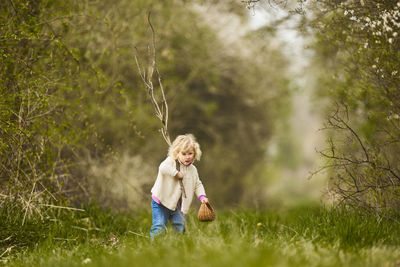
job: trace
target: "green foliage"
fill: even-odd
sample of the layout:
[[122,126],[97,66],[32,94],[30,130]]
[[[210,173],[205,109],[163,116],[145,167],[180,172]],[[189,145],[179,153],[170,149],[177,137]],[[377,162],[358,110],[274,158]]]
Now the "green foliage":
[[[243,178],[263,159],[267,142],[274,130],[276,119],[288,116],[284,111],[290,95],[289,83],[284,75],[287,64],[279,49],[271,47],[266,38],[250,34],[240,40],[246,48],[227,46],[216,28],[208,23],[201,8],[202,2],[173,1],[168,3],[153,1],[81,1],[75,2],[14,0],[0,4],[0,55],[1,59],[0,80],[0,184],[2,201],[16,200],[25,212],[24,221],[36,213],[45,216],[43,203],[76,205],[94,198],[106,205],[122,206],[123,201],[117,198],[107,186],[97,184],[103,181],[91,173],[93,161],[102,166],[121,160],[121,155],[129,155],[155,170],[168,151],[158,131],[160,127],[137,70],[134,54],[146,65],[147,47],[151,39],[146,17],[150,7],[155,30],[157,58],[170,110],[169,125],[171,137],[191,131],[198,139],[204,153],[202,161],[197,165],[208,194],[216,205],[236,205],[245,194]],[[233,2],[222,8],[220,12],[233,12],[242,16],[244,11],[238,10],[238,4]],[[149,194],[151,174],[146,173],[147,180],[134,189]],[[129,174],[136,179],[140,170],[129,169]]]
[[22,208],[12,203],[8,203],[2,206],[1,219],[1,229],[0,233],[1,239],[1,248],[3,251],[10,247],[17,251],[23,252],[39,246],[51,246],[54,242],[58,243],[62,248],[65,244],[68,248],[83,243],[88,242],[92,239],[109,239],[111,234],[119,236],[135,229],[136,221],[132,218],[126,215],[113,213],[110,209],[104,209],[92,203],[79,209],[69,208],[58,206],[45,206],[45,216],[37,214],[24,221],[24,213]]
[[[280,117],[278,106],[290,96],[288,83],[283,75],[277,77],[271,73],[284,73],[287,64],[279,50],[270,48],[264,39],[251,37],[242,41],[250,47],[247,55],[240,51],[230,52],[213,27],[205,22],[203,16],[187,3],[178,3],[152,3],[152,20],[156,33],[157,58],[167,97],[170,113],[169,122],[170,134],[172,138],[179,134],[191,132],[198,138],[204,152],[204,157],[198,165],[200,175],[214,203],[223,205],[237,203],[243,194],[243,177],[263,156],[265,147],[274,127],[274,118]],[[111,29],[105,28],[102,23],[94,24],[89,20],[83,19],[80,23],[86,34],[84,38],[74,35],[69,38],[90,61],[101,67],[105,76],[110,78],[110,84],[120,84],[122,99],[115,98],[111,88],[92,98],[89,102],[102,103],[98,109],[90,109],[89,112],[98,126],[99,133],[112,148],[118,150],[127,149],[132,153],[140,153],[145,160],[156,169],[160,161],[165,157],[167,149],[158,131],[160,125],[153,114],[152,108],[141,81],[137,76],[137,70],[133,56],[133,45],[137,48],[139,59],[145,63],[147,59],[147,47],[151,38],[149,28],[146,22],[147,2],[120,1],[91,7],[99,17],[104,17]],[[109,38],[111,42],[98,42],[94,47],[93,40]],[[130,12],[119,12],[122,10],[137,10],[133,17]],[[254,43],[263,44],[261,47],[249,45]]]
[[[80,63],[72,55],[70,50],[52,26],[52,21],[62,21],[74,7],[74,5],[65,6],[61,3],[54,2],[55,7],[42,1],[21,1],[4,1],[0,7],[0,35],[2,40],[1,44],[0,95],[0,180],[2,191],[2,198],[8,198],[18,202],[25,211],[24,220],[33,213],[40,212],[41,204],[48,201],[57,202],[63,201],[62,186],[67,179],[69,163],[68,158],[61,155],[73,151],[79,142],[88,132],[77,127],[81,124],[79,101],[67,101],[66,99],[74,89],[74,83],[78,79]],[[69,125],[69,121],[76,121],[76,125]]]
[[399,159],[398,155],[400,135],[399,128],[399,76],[400,67],[398,58],[400,21],[399,4],[393,1],[358,1],[354,2],[338,1],[317,1],[314,7],[316,17],[310,24],[316,32],[317,41],[315,47],[319,60],[327,67],[321,76],[319,93],[324,96],[328,96],[332,103],[330,107],[326,128],[331,130],[327,149],[321,152],[328,161],[327,165],[332,166],[332,193],[336,193],[337,197],[346,203],[357,208],[362,207],[369,211],[387,214],[398,211],[399,201]]
[[[186,232],[183,236],[170,232],[152,241],[148,237],[148,231],[151,225],[149,213],[120,214],[90,206],[84,211],[62,211],[59,215],[63,220],[46,221],[31,228],[46,228],[47,232],[35,231],[37,233],[47,233],[39,240],[28,244],[22,249],[15,248],[3,255],[2,260],[9,266],[79,266],[85,264],[96,266],[124,266],[132,264],[143,266],[163,266],[167,265],[190,266],[219,266],[223,265],[238,266],[297,266],[301,265],[314,266],[376,266],[395,264],[398,258],[400,241],[399,236],[400,227],[397,223],[372,216],[367,216],[344,209],[325,208],[318,206],[301,206],[278,212],[226,211],[219,211],[215,222],[209,223],[201,223],[194,219],[194,214],[190,214]],[[17,241],[15,233],[27,231],[16,227],[11,230],[12,238],[2,249],[28,239],[22,234]],[[6,228],[0,228],[2,235],[7,236]],[[35,235],[29,238],[35,241]]]

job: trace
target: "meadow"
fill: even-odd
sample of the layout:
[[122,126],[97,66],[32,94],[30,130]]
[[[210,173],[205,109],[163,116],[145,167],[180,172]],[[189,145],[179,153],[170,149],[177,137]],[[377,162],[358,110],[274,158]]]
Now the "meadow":
[[[105,1],[10,0],[0,3],[0,265],[9,266],[339,266],[400,266],[400,225],[399,221],[400,187],[400,38],[400,1],[323,1],[247,0],[239,1],[182,1],[125,0]],[[210,223],[198,223],[194,209],[189,215],[186,234],[180,236],[171,231],[155,240],[149,238],[151,219],[150,207],[138,209],[148,195],[159,165],[168,149],[160,134],[160,126],[164,136],[192,133],[198,138],[204,153],[198,167],[207,192],[217,208],[217,219]],[[301,202],[305,198],[320,199],[322,186],[336,207]],[[310,173],[324,176],[312,186],[305,180]],[[339,202],[355,208],[351,210],[340,207]],[[269,207],[251,209],[255,203]],[[256,13],[261,24],[254,27]],[[161,109],[154,104],[156,100],[163,104]],[[273,208],[274,202],[286,208]],[[80,206],[91,201],[98,203]]]
[[[187,231],[184,235],[174,234],[170,228],[167,234],[153,240],[148,239],[148,231],[151,225],[151,215],[149,210],[127,214],[114,212],[91,205],[83,211],[69,210],[56,210],[57,219],[45,218],[41,221],[28,220],[24,226],[17,223],[7,224],[6,214],[2,213],[1,242],[1,263],[7,266],[398,266],[400,262],[400,226],[397,220],[388,220],[371,215],[367,216],[341,208],[324,207],[316,205],[304,205],[280,210],[268,211],[232,210],[218,211],[216,221],[209,223],[199,223],[193,211],[188,217]],[[17,221],[24,215],[17,212],[11,217]]]

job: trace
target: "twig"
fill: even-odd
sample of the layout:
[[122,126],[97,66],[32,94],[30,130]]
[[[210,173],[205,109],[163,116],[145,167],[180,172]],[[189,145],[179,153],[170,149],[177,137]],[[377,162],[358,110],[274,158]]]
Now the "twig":
[[77,208],[67,207],[63,206],[59,206],[48,204],[40,204],[40,206],[45,206],[53,208],[65,209],[70,210],[80,211],[85,212],[85,210]]
[[[156,50],[155,31],[153,26],[151,22],[151,12],[149,12],[147,17],[148,21],[152,34],[152,47],[148,46],[148,54],[151,59],[151,63],[146,74],[145,67],[141,67],[138,58],[135,53],[135,58],[136,64],[138,68],[139,74],[142,80],[146,87],[149,96],[154,108],[156,117],[160,120],[163,126],[160,130],[162,135],[168,146],[171,146],[171,142],[170,137],[168,131],[168,106],[164,89],[162,82],[161,75],[158,68],[156,54]],[[154,72],[156,74],[159,87],[161,94],[161,104],[157,101],[154,94],[153,76]],[[179,180],[180,187],[183,193],[185,191],[184,186],[182,180]],[[137,55],[139,53],[135,47]]]
[[281,226],[290,230],[296,234],[297,235],[299,235],[299,233],[293,229],[293,228],[283,224],[278,224]]
[[128,233],[131,233],[135,235],[147,238],[149,238],[149,237],[142,234],[137,233],[132,231],[128,231]]
[[75,226],[71,226],[72,228],[80,230],[87,232],[90,230],[82,227]]
[[0,243],[7,241],[11,239],[12,235],[2,240],[0,240]]
[[[158,68],[156,57],[156,50],[155,31],[153,26],[151,22],[151,14],[149,11],[148,16],[148,21],[152,34],[152,45],[148,47],[148,54],[151,59],[151,63],[147,70],[143,67],[141,67],[137,54],[139,54],[135,46],[136,53],[134,57],[141,78],[146,88],[151,101],[154,108],[156,117],[160,120],[163,126],[160,130],[164,139],[169,146],[171,145],[170,138],[168,132],[168,106],[164,89],[162,82],[161,75]],[[157,79],[162,98],[160,104],[156,99],[154,93],[153,74],[155,73],[157,75]]]
[[62,241],[75,241],[78,239],[76,238],[72,239],[58,238],[54,237],[53,240]]
[[10,252],[13,247],[14,249],[15,245],[14,245],[10,247],[5,250],[0,256],[0,258],[4,256],[3,255]]
[[31,202],[33,193],[36,185],[36,181],[35,181],[32,188],[29,198],[29,201],[28,199],[26,208],[22,222],[22,226],[24,225],[28,210],[31,204],[29,203]]

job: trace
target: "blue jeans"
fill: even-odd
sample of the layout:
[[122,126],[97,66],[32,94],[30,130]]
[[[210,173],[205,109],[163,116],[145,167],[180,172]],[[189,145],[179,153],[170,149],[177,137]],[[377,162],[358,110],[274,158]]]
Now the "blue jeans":
[[171,221],[171,223],[173,230],[179,233],[185,233],[185,225],[186,217],[180,210],[180,204],[178,204],[176,209],[173,211],[156,202],[152,199],[151,203],[152,211],[152,226],[150,232],[150,237],[153,238],[158,235],[166,232],[168,221]]

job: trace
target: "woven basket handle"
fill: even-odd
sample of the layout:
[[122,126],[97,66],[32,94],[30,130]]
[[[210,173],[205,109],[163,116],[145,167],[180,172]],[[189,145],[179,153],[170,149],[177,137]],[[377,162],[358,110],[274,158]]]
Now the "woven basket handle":
[[210,203],[208,202],[205,203],[208,208],[212,211],[214,212],[214,210]]

